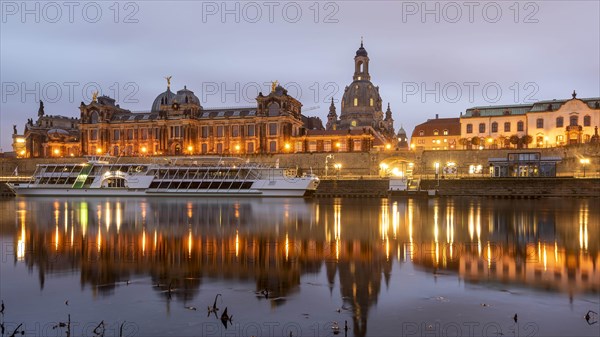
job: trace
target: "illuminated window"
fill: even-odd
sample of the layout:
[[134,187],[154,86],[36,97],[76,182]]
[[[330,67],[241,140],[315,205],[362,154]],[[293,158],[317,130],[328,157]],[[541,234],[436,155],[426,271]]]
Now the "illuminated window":
[[424,131],[422,130],[419,131],[419,136],[424,136]]
[[439,135],[439,132],[436,128],[433,132],[434,137],[435,136]]
[[358,106],[358,98],[354,98],[353,104],[354,106]]
[[371,107],[375,104],[374,103],[373,97],[372,99],[371,97],[369,102]]
[[443,130],[443,135],[448,135],[448,130],[446,129]]
[[352,120],[351,122],[351,126],[356,127],[357,125],[357,121],[356,120]]

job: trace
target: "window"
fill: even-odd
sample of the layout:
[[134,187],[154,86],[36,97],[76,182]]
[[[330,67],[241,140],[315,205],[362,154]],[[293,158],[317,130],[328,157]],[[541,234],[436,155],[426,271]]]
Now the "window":
[[486,127],[485,123],[480,123],[479,126],[479,133],[485,133]]
[[587,115],[585,116],[584,117],[584,126],[589,126],[587,127],[591,126],[591,116]]
[[302,152],[303,150],[303,142],[301,141],[299,141],[295,143],[295,152]]
[[147,128],[143,128],[139,130],[141,130],[141,139],[143,140],[147,140],[148,138],[148,130]]
[[374,101],[373,98],[370,98],[370,99],[369,103],[371,107],[374,105]]
[[220,125],[218,127],[217,125],[216,133],[217,131],[217,136],[218,138],[222,138],[224,135],[224,126]]
[[354,127],[358,126],[357,125],[357,121],[356,120],[352,120],[351,122],[351,126]]
[[359,152],[362,151],[362,143],[360,139],[354,139],[353,142],[353,151]]
[[331,140],[326,140],[326,142],[325,140],[323,144],[324,148],[324,151],[327,152],[331,152],[332,148],[331,144]]
[[[336,145],[336,146],[338,151],[342,152],[346,152],[347,150],[347,145],[346,141],[339,141]],[[339,145],[338,147],[337,145],[338,143]]]
[[255,126],[254,124],[251,124],[247,125],[247,136],[252,137],[256,136],[255,135]]
[[175,139],[182,138],[182,126],[171,126],[170,129],[170,138]]
[[439,131],[436,129],[434,130],[433,131],[433,135],[435,136],[439,135]]
[[134,138],[134,130],[132,129],[127,129],[127,140],[133,140]]
[[254,142],[248,142],[247,145],[247,153],[254,153]]
[[209,134],[209,127],[207,126],[202,126],[201,129],[201,138],[208,138]]
[[448,135],[448,130],[446,129],[443,130],[443,135]]
[[495,133],[498,132],[498,124],[497,122],[493,122],[491,125],[491,132]]
[[269,123],[269,135],[272,136],[276,136],[277,134],[277,123]]
[[97,140],[98,138],[98,131],[97,129],[93,129],[91,130],[90,131],[90,140]]
[[578,116],[571,116],[570,119],[570,124],[568,125],[573,126],[577,126],[578,124]]
[[317,148],[317,145],[316,141],[309,141],[308,148],[308,152],[316,152]]
[[556,142],[560,144],[561,143],[564,141],[564,137],[563,135],[560,135],[556,136]]
[[116,141],[120,140],[120,130],[116,129],[114,130],[113,131],[113,140]]
[[353,104],[354,106],[358,106],[358,98],[354,98]]
[[208,145],[206,143],[202,143],[201,148],[201,153],[203,153],[203,154],[208,152]]
[[280,107],[278,103],[273,103],[268,106],[268,115],[271,116],[278,116],[279,114],[279,109]]
[[269,144],[269,150],[272,154],[273,153],[277,152],[277,141],[270,141]]
[[563,117],[557,117],[556,120],[556,127],[563,127],[564,123],[564,121]]
[[216,144],[217,146],[217,152],[218,154],[222,154],[223,152],[223,143],[218,143]]
[[543,128],[544,126],[543,120],[542,118],[538,118],[537,120],[536,118],[536,128]]
[[424,131],[422,130],[419,131],[419,136],[424,136]]
[[517,131],[521,131],[520,132],[524,131],[524,125],[523,121],[519,121],[517,124]]
[[231,133],[232,137],[239,137],[239,126],[237,125],[233,125],[231,128]]
[[154,139],[159,139],[159,135],[160,133],[159,128],[154,128]]
[[505,122],[504,125],[504,132],[510,132],[511,130],[511,123],[509,122]]
[[93,123],[98,123],[98,121],[99,117],[97,112],[95,111],[93,112],[92,113],[90,117],[90,122]]
[[473,132],[473,128],[472,124],[467,124],[466,127],[466,133],[470,133],[469,134]]

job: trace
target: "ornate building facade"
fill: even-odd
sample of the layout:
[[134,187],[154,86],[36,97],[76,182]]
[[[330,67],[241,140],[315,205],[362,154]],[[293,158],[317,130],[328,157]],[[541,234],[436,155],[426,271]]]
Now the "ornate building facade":
[[17,157],[22,158],[55,157],[76,156],[81,156],[80,145],[79,120],[75,118],[56,115],[46,115],[44,109],[44,103],[40,101],[37,120],[29,119],[24,127],[23,133],[19,135],[16,124],[13,127],[13,149]]
[[417,125],[414,129],[411,138],[411,149],[416,150],[448,150],[457,149],[461,133],[460,126],[460,118],[439,118],[437,114],[435,119],[429,119],[424,123]]
[[83,154],[109,153],[113,155],[165,155],[196,154],[258,154],[290,152],[292,145],[292,137],[299,136],[303,129],[300,102],[289,95],[283,87],[273,84],[271,92],[267,95],[259,94],[256,107],[240,108],[204,109],[196,95],[186,87],[176,93],[171,92],[169,79],[167,89],[154,100],[150,112],[136,113],[122,109],[110,97],[99,97],[87,105],[82,102],[80,107],[82,146]]

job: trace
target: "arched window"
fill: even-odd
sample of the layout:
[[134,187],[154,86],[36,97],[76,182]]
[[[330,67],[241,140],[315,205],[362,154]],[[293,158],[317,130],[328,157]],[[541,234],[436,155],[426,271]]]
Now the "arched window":
[[497,122],[493,122],[491,125],[491,132],[498,132],[498,124]]
[[359,98],[355,97],[353,103],[354,106],[358,106],[358,99]]
[[511,130],[511,123],[509,122],[505,122],[504,125],[504,132],[510,132]]
[[486,127],[485,123],[480,123],[479,126],[479,133],[485,133]]
[[578,124],[578,116],[572,116],[568,119],[570,120],[570,124],[568,125],[573,126],[577,126]]
[[584,117],[584,126],[591,126],[591,116],[587,115],[585,116]]
[[279,114],[279,109],[280,107],[278,103],[274,102],[268,106],[268,115],[271,116],[278,116]]
[[375,104],[374,103],[373,97],[372,99],[371,97],[369,102],[371,107]]
[[360,74],[361,73],[364,71],[364,64],[361,60],[361,62],[359,62],[359,66],[358,70]]
[[97,111],[93,111],[90,116],[90,123],[94,124],[99,122],[98,121],[99,117]]
[[556,120],[556,127],[563,127],[564,123],[564,121],[563,117],[557,117]]

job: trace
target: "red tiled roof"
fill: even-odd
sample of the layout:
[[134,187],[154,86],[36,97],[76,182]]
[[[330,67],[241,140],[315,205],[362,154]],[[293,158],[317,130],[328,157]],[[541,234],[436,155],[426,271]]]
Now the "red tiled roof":
[[423,123],[416,126],[413,131],[411,137],[419,137],[420,130],[425,132],[422,136],[428,137],[429,136],[434,136],[434,130],[438,130],[439,134],[437,135],[443,135],[443,130],[448,130],[448,136],[460,136],[461,131],[460,128],[460,118],[438,118],[434,119],[430,119]]

